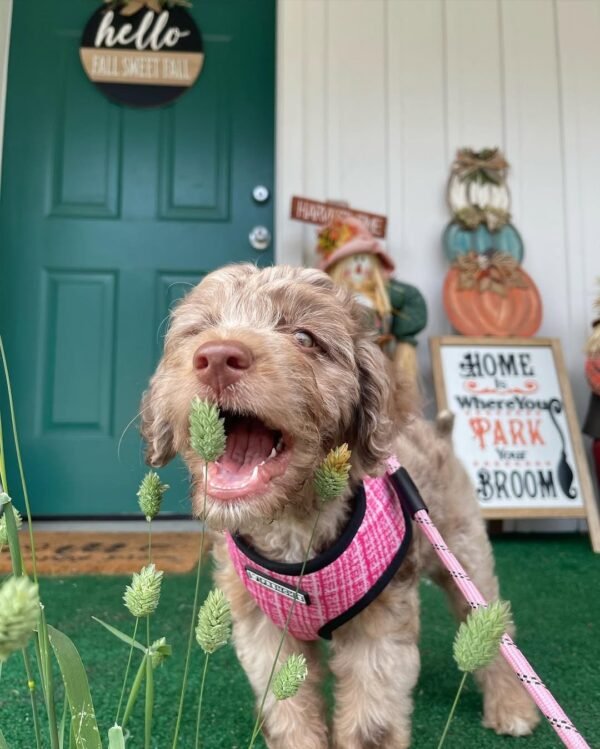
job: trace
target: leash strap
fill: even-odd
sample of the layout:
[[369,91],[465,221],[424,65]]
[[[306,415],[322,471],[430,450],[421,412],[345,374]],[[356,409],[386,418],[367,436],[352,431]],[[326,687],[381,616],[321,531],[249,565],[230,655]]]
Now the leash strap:
[[[407,471],[393,459],[389,459],[388,466],[395,468],[394,473],[388,475],[390,482],[398,494],[401,501],[406,501],[414,521],[432,545],[437,555],[449,573],[471,608],[487,607],[487,603],[447,545],[428,514],[427,508]],[[591,749],[520,650],[506,632],[501,639],[500,651],[538,707],[566,747],[570,749]]]

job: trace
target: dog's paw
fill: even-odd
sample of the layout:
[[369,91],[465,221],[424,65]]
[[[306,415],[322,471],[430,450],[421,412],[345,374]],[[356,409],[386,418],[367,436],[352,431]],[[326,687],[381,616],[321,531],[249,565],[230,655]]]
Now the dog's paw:
[[484,727],[494,730],[497,734],[509,735],[517,737],[529,735],[539,723],[540,717],[538,710],[528,696],[525,694],[522,696],[505,699],[493,698],[486,701],[483,723]]

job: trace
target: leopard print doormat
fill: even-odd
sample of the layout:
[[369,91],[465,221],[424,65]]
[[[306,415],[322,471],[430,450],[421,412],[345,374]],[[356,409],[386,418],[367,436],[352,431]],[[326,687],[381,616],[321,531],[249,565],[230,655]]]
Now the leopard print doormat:
[[[69,576],[86,574],[103,575],[129,575],[148,563],[148,535],[142,532],[101,533],[67,531],[63,532],[35,531],[35,543],[37,567],[39,575]],[[197,564],[201,534],[189,532],[159,532],[152,535],[152,558],[158,568],[166,572],[183,573],[192,571]],[[31,571],[31,550],[28,532],[24,526],[20,534],[21,546],[27,571]],[[0,556],[0,575],[11,571],[9,549],[5,546]],[[210,539],[207,533],[205,552],[211,546]]]

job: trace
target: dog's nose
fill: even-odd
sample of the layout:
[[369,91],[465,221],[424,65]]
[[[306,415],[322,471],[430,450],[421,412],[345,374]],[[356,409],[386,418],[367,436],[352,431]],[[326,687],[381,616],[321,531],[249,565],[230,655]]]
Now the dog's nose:
[[226,387],[238,381],[253,364],[253,356],[251,350],[245,345],[238,341],[230,340],[228,341],[211,341],[201,345],[194,354],[193,365],[201,382],[209,386],[217,393]]

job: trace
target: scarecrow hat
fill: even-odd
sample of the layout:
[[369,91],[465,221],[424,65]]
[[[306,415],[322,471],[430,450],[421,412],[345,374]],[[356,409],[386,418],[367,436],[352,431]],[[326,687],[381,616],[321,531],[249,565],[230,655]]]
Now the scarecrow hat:
[[395,266],[393,260],[383,249],[381,245],[369,231],[363,222],[351,216],[337,216],[319,230],[316,252],[321,256],[319,268],[325,271],[344,258],[357,254],[372,254],[377,256],[381,262],[384,269],[387,273],[391,273]]

